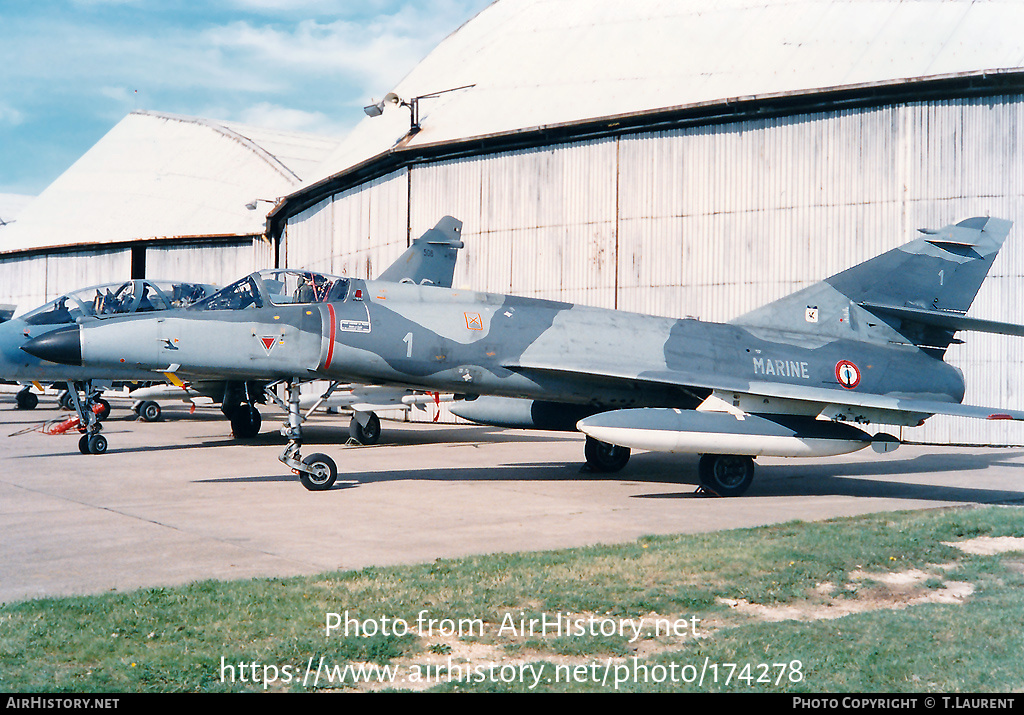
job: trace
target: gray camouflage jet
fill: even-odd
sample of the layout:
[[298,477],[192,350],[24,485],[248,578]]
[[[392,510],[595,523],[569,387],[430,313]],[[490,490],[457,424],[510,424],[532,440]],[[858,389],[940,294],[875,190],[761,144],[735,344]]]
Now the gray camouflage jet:
[[320,453],[302,459],[297,381],[314,377],[483,396],[529,399],[529,421],[574,425],[586,435],[585,458],[592,471],[611,472],[624,468],[632,448],[701,454],[698,473],[703,488],[723,496],[741,495],[752,483],[755,456],[821,456],[848,453],[873,444],[882,451],[897,445],[895,437],[869,434],[855,424],[917,425],[934,414],[1024,421],[1024,412],[962,405],[966,385],[961,371],[942,360],[957,331],[969,329],[1024,336],[1023,326],[965,317],[1010,229],[1010,221],[981,217],[947,226],[727,323],[658,317],[522,297],[335,277],[318,300],[300,301],[250,275],[194,306],[155,317],[88,319],[31,341],[24,349],[47,360],[94,366],[122,365],[192,375],[230,375],[240,379],[281,379],[289,382],[289,420],[282,432],[291,440],[281,457],[309,490],[329,489],[338,477],[334,460]]
[[[214,293],[217,287],[199,283],[138,279],[73,290],[28,312],[0,324],[0,378],[14,382],[35,384],[41,391],[42,383],[66,385],[59,401],[63,406],[76,411],[81,424],[87,425],[87,432],[80,441],[80,451],[103,452],[107,443],[99,433],[100,423],[110,412],[110,404],[100,396],[105,388],[119,382],[150,381],[154,379],[152,371],[121,365],[98,371],[88,367],[61,365],[43,361],[21,350],[22,346],[31,340],[54,330],[74,324],[78,318],[142,313],[149,314],[184,306]],[[19,409],[34,409],[39,397],[27,386],[16,394],[16,403]]]
[[[85,431],[78,445],[83,454],[100,454],[106,451],[107,439],[100,433],[100,420],[110,413],[110,405],[100,397],[100,386],[116,382],[148,382],[167,379],[171,383],[137,389],[128,395],[136,399],[133,409],[145,421],[159,420],[160,408],[156,398],[171,396],[188,401],[190,395],[207,397],[219,403],[237,438],[253,437],[259,432],[262,417],[254,404],[278,399],[265,380],[226,379],[224,375],[208,374],[186,385],[171,371],[158,372],[124,361],[109,365],[68,365],[45,361],[19,348],[53,330],[73,324],[80,318],[104,318],[134,313],[151,314],[189,305],[214,294],[218,288],[207,284],[136,279],[117,284],[90,287],[70,292],[20,317],[0,324],[0,378],[24,382],[67,382],[68,390],[61,396],[62,405],[77,412]],[[458,252],[462,222],[447,216],[413,242],[392,266],[384,271],[378,280],[451,287]],[[373,409],[401,409],[428,404],[433,397],[409,394],[403,389],[385,391],[333,382],[327,394],[314,401],[312,408],[337,402],[330,397],[340,387],[354,413],[349,427],[352,437],[365,444],[374,443],[380,436],[380,423]],[[293,291],[300,301],[312,302],[322,300],[335,277],[309,271],[272,269],[250,277],[271,291]],[[26,386],[16,397],[18,408],[34,408],[38,398]],[[79,401],[76,385],[82,385],[84,399]]]
[[[183,383],[174,373],[166,373],[169,383],[141,388],[128,395],[137,400],[134,409],[143,420],[154,421],[160,418],[158,399],[176,399],[191,403],[194,397],[206,397],[220,403],[231,424],[232,434],[239,439],[257,436],[262,424],[262,417],[256,405],[271,401],[280,403],[272,383],[258,379],[242,380],[208,376]],[[363,385],[347,385],[333,380],[326,390],[304,397],[304,406],[309,412],[319,407],[344,409],[352,413],[349,429],[350,436],[361,444],[374,444],[380,439],[381,429],[376,410],[424,408],[433,400],[440,401],[441,397],[417,394],[405,389],[386,389]],[[460,237],[462,222],[447,215],[413,242],[400,257],[378,277],[380,281],[451,287],[459,249],[463,247]],[[251,280],[275,296],[288,295],[289,300],[312,303],[324,300],[328,287],[339,277],[306,270],[274,269],[252,273]]]

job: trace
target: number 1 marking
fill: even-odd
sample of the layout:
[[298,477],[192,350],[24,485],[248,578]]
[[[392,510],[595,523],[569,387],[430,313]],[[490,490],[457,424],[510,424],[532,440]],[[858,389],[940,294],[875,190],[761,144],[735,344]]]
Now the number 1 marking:
[[414,333],[410,332],[403,338],[403,342],[407,343],[407,353],[406,357],[411,359],[412,353],[413,334]]

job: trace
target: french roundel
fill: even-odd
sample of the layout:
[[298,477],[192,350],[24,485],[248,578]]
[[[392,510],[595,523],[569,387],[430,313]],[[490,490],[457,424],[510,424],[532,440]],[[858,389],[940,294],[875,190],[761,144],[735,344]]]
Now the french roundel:
[[835,373],[838,381],[845,389],[852,389],[856,388],[860,381],[861,377],[860,371],[854,363],[846,360],[841,360],[836,364]]

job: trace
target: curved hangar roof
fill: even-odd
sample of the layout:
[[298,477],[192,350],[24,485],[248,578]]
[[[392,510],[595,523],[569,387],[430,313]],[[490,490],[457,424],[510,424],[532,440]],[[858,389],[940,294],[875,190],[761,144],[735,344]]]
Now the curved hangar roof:
[[18,218],[0,233],[0,253],[73,245],[104,244],[153,239],[262,235],[269,203],[259,202],[253,210],[246,206],[257,199],[273,200],[296,189],[338,144],[336,139],[150,112],[134,112],[128,115],[19,213]]
[[[1014,0],[630,0],[497,0],[439,44],[393,91],[405,99],[471,84],[475,86],[419,100],[421,131],[400,145],[401,151],[472,138],[507,134],[663,109],[718,105],[727,100],[805,93],[809,91],[1016,70],[1024,65],[1024,3]],[[319,170],[320,177],[332,177],[394,148],[410,128],[409,109],[385,103],[383,116],[364,119]]]

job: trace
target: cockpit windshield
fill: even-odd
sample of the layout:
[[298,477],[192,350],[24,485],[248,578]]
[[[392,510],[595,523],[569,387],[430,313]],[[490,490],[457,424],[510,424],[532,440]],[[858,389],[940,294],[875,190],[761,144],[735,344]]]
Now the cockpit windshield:
[[163,310],[187,306],[211,294],[216,287],[205,284],[146,280],[135,280],[90,287],[68,293],[21,316],[26,323],[39,325],[71,323],[82,317],[101,316]]
[[268,292],[268,297],[275,305],[297,303],[339,302],[345,299],[348,288],[348,279],[326,274],[307,271],[286,270],[262,271],[260,276]]
[[238,310],[269,305],[302,304],[343,301],[348,294],[349,279],[316,272],[282,269],[261,271],[249,275],[194,306],[194,310]]
[[208,298],[191,307],[195,310],[239,310],[251,307],[263,307],[263,303],[256,283],[252,276],[247,277],[224,288]]

